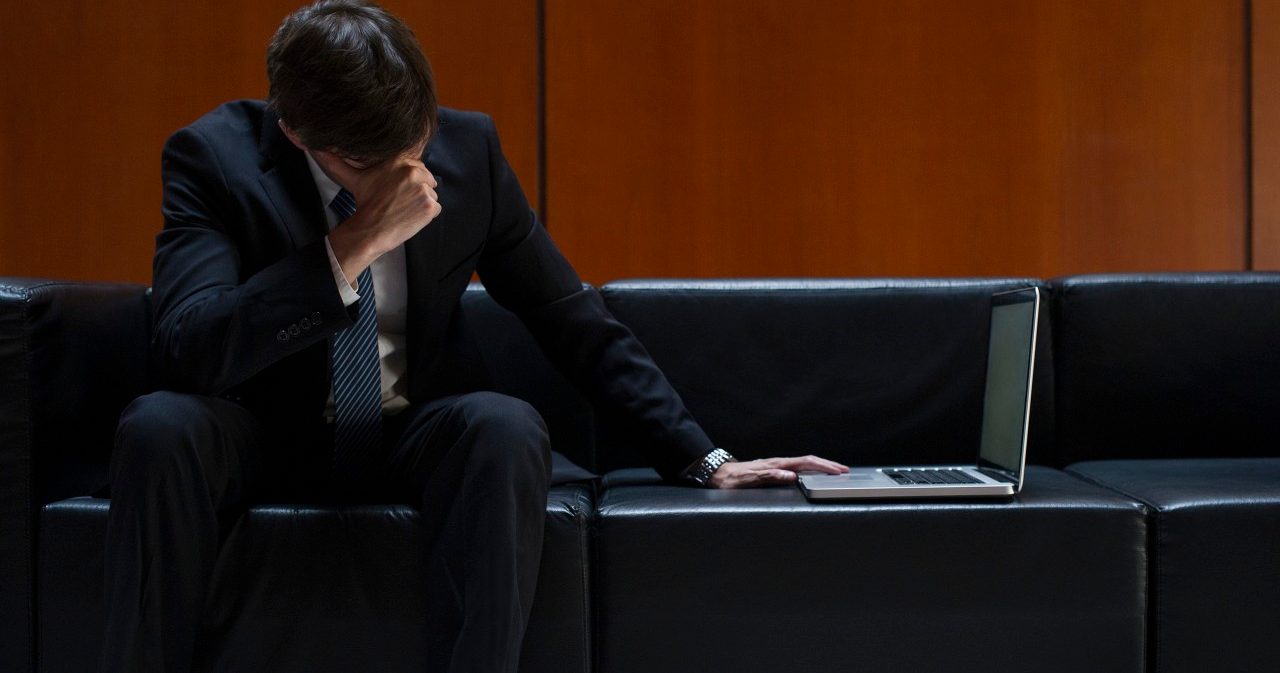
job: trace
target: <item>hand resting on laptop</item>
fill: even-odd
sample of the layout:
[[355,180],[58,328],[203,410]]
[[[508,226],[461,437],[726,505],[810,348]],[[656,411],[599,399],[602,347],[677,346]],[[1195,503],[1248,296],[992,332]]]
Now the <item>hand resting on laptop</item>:
[[776,485],[787,485],[795,483],[798,471],[802,470],[833,474],[840,474],[848,472],[850,468],[839,463],[811,455],[800,457],[789,457],[762,459],[742,462],[727,462],[720,466],[712,476],[709,485],[714,488],[747,488]]

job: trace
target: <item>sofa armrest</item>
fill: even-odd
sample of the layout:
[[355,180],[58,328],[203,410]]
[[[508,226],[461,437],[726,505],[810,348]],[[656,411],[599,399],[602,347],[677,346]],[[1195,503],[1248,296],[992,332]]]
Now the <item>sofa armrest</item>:
[[40,279],[0,278],[0,622],[0,659],[15,670],[33,670],[33,544],[35,514],[44,502],[94,490],[104,484],[114,428],[123,405],[146,390],[148,366],[149,302],[146,289],[140,285],[53,281]]

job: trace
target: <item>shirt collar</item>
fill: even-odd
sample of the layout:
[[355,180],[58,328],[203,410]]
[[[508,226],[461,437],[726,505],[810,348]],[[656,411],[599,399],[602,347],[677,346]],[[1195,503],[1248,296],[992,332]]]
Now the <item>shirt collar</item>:
[[342,188],[342,187],[327,176],[314,159],[309,152],[304,152],[312,176],[322,199],[323,203],[327,209]]

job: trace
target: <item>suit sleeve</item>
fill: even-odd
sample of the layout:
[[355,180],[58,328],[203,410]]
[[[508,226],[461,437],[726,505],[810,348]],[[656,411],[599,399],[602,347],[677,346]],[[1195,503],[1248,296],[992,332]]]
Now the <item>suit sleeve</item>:
[[[152,348],[159,363],[163,384],[172,390],[220,395],[272,364],[319,341],[352,322],[335,285],[323,238],[299,249],[245,278],[229,220],[238,213],[215,151],[199,131],[188,127],[171,136],[163,150],[162,163],[164,228],[157,237],[153,271],[153,291],[156,309]],[[237,223],[241,231],[250,230],[252,223]]]
[[492,122],[486,118],[493,206],[493,217],[486,246],[477,266],[481,279],[496,301],[519,316],[551,360],[599,407],[628,420],[650,441],[652,462],[665,479],[674,480],[692,463],[713,450],[714,445],[688,411],[680,397],[635,336],[608,311],[598,290],[585,286],[537,220],[503,154]]

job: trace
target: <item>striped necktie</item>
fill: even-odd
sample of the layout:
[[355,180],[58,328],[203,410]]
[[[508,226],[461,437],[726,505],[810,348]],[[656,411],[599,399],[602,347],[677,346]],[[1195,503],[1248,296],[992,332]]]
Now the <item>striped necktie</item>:
[[[366,268],[358,277],[357,284],[360,297],[357,303],[358,318],[354,325],[337,333],[332,341],[331,360],[335,408],[334,455],[334,475],[359,478],[363,475],[363,467],[371,462],[371,455],[380,448],[382,423],[380,364],[378,346],[375,295],[371,268]],[[330,204],[341,222],[355,213],[356,205],[353,196],[343,188]]]

